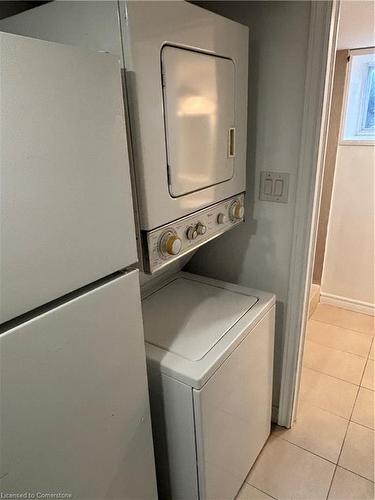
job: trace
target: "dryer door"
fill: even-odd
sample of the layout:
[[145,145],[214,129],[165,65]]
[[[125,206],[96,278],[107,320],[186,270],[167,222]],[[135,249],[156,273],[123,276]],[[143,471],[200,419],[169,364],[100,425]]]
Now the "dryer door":
[[162,50],[162,73],[169,189],[171,196],[177,197],[224,182],[232,178],[234,173],[235,139],[235,65],[231,59],[171,46],[164,46]]

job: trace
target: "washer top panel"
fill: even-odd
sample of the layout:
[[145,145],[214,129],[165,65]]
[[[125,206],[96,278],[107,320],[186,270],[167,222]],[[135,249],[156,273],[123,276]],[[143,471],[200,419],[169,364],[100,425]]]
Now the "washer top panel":
[[[171,377],[198,390],[202,388],[216,370],[224,361],[240,344],[245,337],[250,334],[255,327],[269,315],[274,316],[275,302],[275,296],[271,293],[185,272],[180,272],[171,276],[157,278],[144,284],[142,290],[143,306],[147,311],[145,315],[146,345],[146,354],[149,366],[166,376]],[[155,333],[160,326],[155,322],[151,324],[150,306],[146,305],[154,294],[154,301],[157,295],[170,284],[180,279],[178,287],[186,284],[190,286],[192,281],[199,286],[205,285],[216,288],[231,292],[238,298],[244,296],[257,299],[256,303],[222,336],[202,358],[193,361],[148,341],[150,337],[153,343],[156,338]],[[173,321],[175,314],[171,306],[166,307],[164,301],[160,300],[160,309],[158,313],[159,319],[163,314],[168,321]],[[198,288],[189,288],[197,293]],[[209,316],[212,320],[212,308]],[[175,290],[173,287],[168,290]],[[202,332],[203,328],[198,331]]]
[[247,312],[255,305],[259,298],[221,287],[188,279],[180,276],[143,300],[143,312],[145,336],[146,341],[164,350],[175,354],[190,361],[197,361],[203,358],[215,345],[240,319]]

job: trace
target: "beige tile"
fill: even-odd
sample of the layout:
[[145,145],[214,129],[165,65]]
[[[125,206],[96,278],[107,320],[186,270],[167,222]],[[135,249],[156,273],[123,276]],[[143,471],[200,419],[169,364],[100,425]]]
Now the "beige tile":
[[311,320],[308,323],[307,328],[306,339],[335,349],[364,357],[368,356],[370,347],[373,339],[369,336],[319,321]]
[[339,461],[340,466],[373,481],[374,479],[374,455],[375,433],[374,431],[366,427],[364,427],[353,422],[350,422],[347,434],[345,439],[344,444]]
[[355,384],[359,385],[361,380],[366,363],[366,358],[327,347],[308,340],[305,343],[305,347],[303,361],[304,366]]
[[297,421],[291,429],[284,429],[279,427],[274,430],[274,435],[288,441],[331,461],[337,463],[339,455],[344,439],[349,421],[319,408],[301,403],[297,415]]
[[370,428],[375,429],[374,412],[375,408],[374,404],[375,404],[374,392],[365,388],[361,387],[355,404],[353,414],[351,420],[355,422]]
[[361,384],[361,386],[362,386],[368,389],[375,390],[375,370],[374,361],[369,359],[368,360],[366,366]]
[[340,467],[337,466],[328,499],[331,500],[374,500],[374,483],[367,480],[355,474]]
[[300,392],[301,403],[308,403],[347,419],[349,419],[353,408],[358,388],[356,385],[343,381],[305,367],[303,370]]
[[374,360],[375,358],[375,339],[373,339],[373,340],[370,351],[369,356],[370,359]]
[[254,487],[246,483],[242,486],[242,487],[236,498],[236,500],[269,500],[273,498]]
[[326,498],[335,467],[333,464],[294,445],[282,439],[271,437],[268,441],[250,473],[246,481],[250,484],[256,487],[270,495],[280,500],[287,499],[312,499],[317,500]]
[[374,317],[364,314],[354,312],[320,303],[317,307],[312,317],[313,320],[321,321],[344,328],[357,331],[371,335],[375,335],[375,330]]

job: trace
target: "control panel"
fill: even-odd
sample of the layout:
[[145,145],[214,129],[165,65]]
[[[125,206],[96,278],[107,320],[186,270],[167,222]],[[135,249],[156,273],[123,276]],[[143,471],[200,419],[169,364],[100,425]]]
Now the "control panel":
[[142,233],[146,250],[144,257],[144,266],[146,271],[152,273],[160,269],[171,262],[193,250],[210,240],[216,237],[240,223],[244,220],[244,192],[238,195],[201,210],[171,223],[151,231]]

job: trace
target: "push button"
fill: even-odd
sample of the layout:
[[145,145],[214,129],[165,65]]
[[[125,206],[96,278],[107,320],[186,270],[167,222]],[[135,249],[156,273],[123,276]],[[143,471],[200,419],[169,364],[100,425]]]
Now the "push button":
[[223,213],[219,213],[217,217],[217,223],[220,224],[224,224],[228,222],[228,217]]
[[192,240],[196,239],[198,235],[196,228],[192,226],[190,226],[187,230],[186,234],[187,238],[187,239]]
[[199,235],[204,235],[206,233],[207,229],[207,228],[204,224],[200,223],[198,223],[196,227],[196,230]]
[[265,179],[264,184],[264,194],[269,195],[273,194],[272,193],[273,183],[271,179]]
[[274,183],[274,195],[277,196],[282,196],[283,192],[283,180],[279,179],[276,179]]

